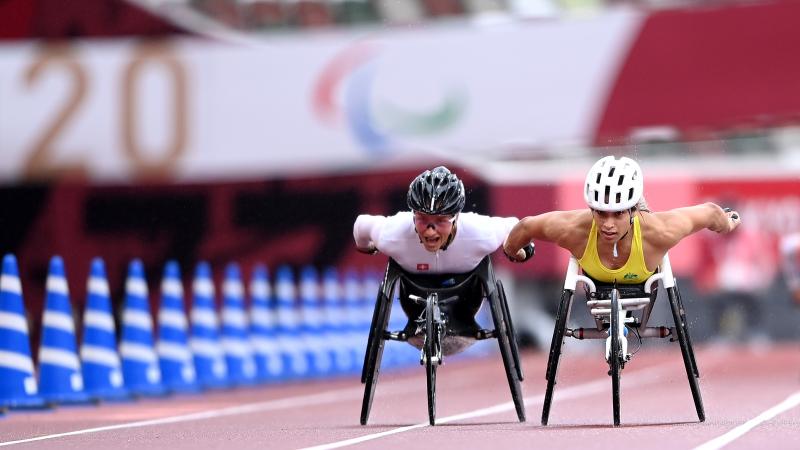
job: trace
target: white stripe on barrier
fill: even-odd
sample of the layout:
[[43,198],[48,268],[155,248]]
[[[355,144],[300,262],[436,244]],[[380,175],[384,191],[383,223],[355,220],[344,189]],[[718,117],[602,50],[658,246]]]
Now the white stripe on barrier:
[[29,356],[18,353],[0,350],[0,367],[11,369],[29,374],[33,374],[34,370],[32,360]]
[[151,347],[144,345],[128,342],[122,342],[120,346],[120,354],[123,359],[128,359],[150,364],[156,362],[157,358],[155,352]]
[[162,280],[162,285],[161,287],[162,291],[162,295],[166,296],[177,297],[183,297],[183,288],[181,283],[179,280],[170,278]]
[[150,315],[148,312],[130,309],[126,309],[123,313],[123,325],[141,329],[148,331],[152,331],[152,320]]
[[22,288],[20,278],[17,276],[5,274],[1,274],[0,277],[0,290],[18,295],[22,295]]
[[269,284],[264,281],[253,281],[250,286],[251,294],[253,298],[263,299],[265,300],[269,298],[270,292]]
[[189,344],[192,352],[196,355],[208,358],[215,358],[222,355],[222,349],[218,342],[206,339],[196,338],[192,338]]
[[27,320],[23,315],[15,313],[4,312],[0,312],[0,328],[19,332],[27,335],[28,333]]
[[191,318],[192,324],[198,326],[206,328],[217,329],[218,327],[218,322],[216,313],[212,310],[208,309],[203,309],[193,308],[191,312]]
[[95,277],[93,276],[89,278],[88,285],[88,289],[89,293],[100,296],[108,297],[110,294],[109,288],[107,280],[101,277]]
[[208,297],[214,296],[214,286],[211,280],[204,278],[199,279],[195,279],[193,283],[193,294],[197,296]]
[[241,282],[237,280],[225,280],[223,286],[223,291],[224,295],[228,297],[232,297],[236,299],[241,299],[244,295],[244,290],[243,286]]
[[39,353],[39,364],[48,364],[62,367],[77,371],[80,371],[80,363],[78,357],[74,352],[48,347],[41,347]]
[[244,358],[252,354],[252,350],[246,341],[239,340],[226,338],[221,339],[221,344],[226,354],[240,358]]
[[45,310],[43,317],[43,328],[54,328],[62,330],[66,332],[74,334],[75,330],[75,325],[72,316],[62,312],[50,310]]
[[139,278],[129,278],[126,282],[126,294],[139,297],[148,297],[148,288],[146,283],[143,279]]
[[261,309],[251,309],[251,323],[262,327],[270,329],[274,328],[275,324],[275,319],[273,314],[269,311]]
[[161,341],[157,345],[157,351],[160,358],[183,362],[191,361],[192,355],[187,346]]
[[165,309],[161,309],[159,312],[159,325],[182,330],[186,330],[188,327],[187,320],[185,314],[181,311]]
[[243,310],[227,307],[222,309],[222,323],[227,326],[236,328],[243,329],[247,327],[247,318]]
[[47,277],[46,286],[46,291],[54,293],[64,295],[69,295],[68,285],[66,279],[62,276],[57,276],[51,275]]
[[86,309],[84,316],[84,326],[101,330],[112,333],[115,332],[115,325],[114,320],[110,313],[108,312]]
[[105,348],[92,345],[87,345],[85,344],[81,346],[81,358],[84,363],[89,362],[108,367],[115,368],[120,368],[120,361],[119,356],[115,350]]

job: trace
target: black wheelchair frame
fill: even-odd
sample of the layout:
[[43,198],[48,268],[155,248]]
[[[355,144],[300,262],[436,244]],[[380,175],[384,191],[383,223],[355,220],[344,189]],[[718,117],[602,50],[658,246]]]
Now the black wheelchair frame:
[[479,330],[471,337],[477,340],[497,338],[509,386],[519,421],[525,422],[524,403],[520,383],[523,379],[518,348],[505,294],[501,281],[496,279],[490,257],[486,256],[474,270],[462,281],[455,285],[439,288],[422,287],[413,282],[414,275],[404,270],[397,262],[390,258],[377,297],[362,370],[361,382],[365,385],[360,421],[363,426],[367,424],[378,379],[385,341],[390,340],[407,342],[410,336],[404,331],[387,331],[395,288],[404,283],[418,290],[427,292],[426,298],[417,297],[412,301],[425,302],[425,329],[421,363],[426,366],[429,421],[430,425],[435,425],[435,397],[436,367],[442,363],[441,340],[448,336],[440,308],[442,303],[451,301],[477,278],[482,287],[484,299],[489,301],[494,330]]
[[[579,266],[574,257],[570,258],[567,275],[558,310],[550,348],[546,374],[547,386],[543,406],[541,424],[547,426],[553,396],[564,337],[569,336],[579,339],[607,339],[611,336],[607,360],[612,381],[612,405],[614,426],[620,426],[620,382],[621,372],[630,357],[623,349],[624,330],[627,326],[641,338],[657,337],[679,342],[685,368],[699,421],[706,420],[698,380],[700,375],[695,358],[683,304],[677,282],[673,276],[668,256],[666,254],[657,272],[643,283],[633,285],[603,284],[579,273]],[[567,329],[567,325],[578,280],[587,285],[587,303],[596,322],[596,328]],[[675,327],[650,327],[646,326],[657,297],[658,280],[662,281],[668,297]],[[642,311],[639,317],[632,315],[635,310]]]

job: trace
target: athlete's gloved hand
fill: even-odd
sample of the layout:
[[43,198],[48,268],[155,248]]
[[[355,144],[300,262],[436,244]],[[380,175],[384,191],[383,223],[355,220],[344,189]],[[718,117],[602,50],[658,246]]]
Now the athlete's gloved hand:
[[370,254],[368,255],[373,255],[379,251],[374,245],[370,245],[366,248],[361,248],[357,247],[357,251],[361,253]]
[[529,243],[529,244],[519,250],[516,255],[512,256],[507,254],[504,248],[504,253],[509,260],[516,263],[521,263],[526,261],[532,257],[535,253],[535,249],[533,243]]

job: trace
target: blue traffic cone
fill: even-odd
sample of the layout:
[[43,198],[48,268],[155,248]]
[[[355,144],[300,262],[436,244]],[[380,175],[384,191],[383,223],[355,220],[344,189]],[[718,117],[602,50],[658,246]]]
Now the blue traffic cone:
[[276,322],[275,313],[272,303],[271,287],[267,268],[263,265],[256,265],[250,283],[251,304],[250,309],[250,333],[254,354],[254,359],[256,366],[257,380],[261,382],[275,382],[281,380],[283,373],[283,365],[276,337]]
[[330,342],[326,340],[324,325],[323,309],[321,304],[319,279],[317,270],[311,266],[307,266],[302,269],[300,279],[300,292],[302,316],[302,333],[306,348],[312,356],[312,366],[311,371],[314,377],[325,377],[331,374],[333,368],[333,348]]
[[197,378],[201,387],[208,388],[219,388],[228,386],[228,376],[227,367],[219,336],[219,322],[216,309],[215,292],[210,265],[206,262],[201,262],[196,266],[192,290],[193,303],[190,315],[191,327],[190,347],[193,354]]
[[159,358],[159,363],[162,379],[162,383],[167,390],[173,392],[192,392],[200,390],[197,382],[193,356],[189,348],[188,339],[188,323],[184,306],[184,294],[179,267],[177,261],[171,260],[165,265],[161,288],[161,303],[158,315],[158,342],[156,348]]
[[80,350],[85,390],[90,397],[97,400],[107,400],[127,398],[130,393],[125,389],[120,358],[118,354],[116,335],[116,329],[112,310],[108,283],[103,260],[99,258],[94,258],[91,263],[90,273],[87,283],[87,300],[83,318],[83,339]]
[[53,256],[50,261],[46,287],[45,309],[43,314],[41,343],[39,350],[39,379],[40,394],[46,403],[76,403],[87,402],[89,398],[84,389],[81,365],[77,352],[75,328],[64,264],[61,256]]
[[296,298],[296,289],[292,269],[285,265],[278,268],[275,279],[276,314],[277,320],[278,342],[287,376],[290,379],[297,379],[309,377],[311,373],[311,359],[307,353],[301,333],[300,318]]
[[149,294],[142,262],[138,259],[134,259],[129,264],[122,324],[123,324],[120,352],[122,360],[123,374],[126,386],[132,394],[149,396],[165,394],[165,390],[162,384],[160,370],[156,353],[154,349],[153,324],[149,303]]
[[328,267],[323,274],[323,319],[325,334],[325,340],[330,344],[334,365],[333,373],[342,375],[352,372],[355,361],[348,342],[348,329],[342,294],[343,290],[337,270],[333,267]]
[[0,410],[7,408],[28,407],[37,407],[43,405],[43,400],[38,395],[38,387],[31,355],[29,334],[16,258],[11,254],[6,254],[3,259],[2,272],[0,276]]
[[225,354],[228,371],[228,378],[232,385],[242,385],[253,384],[256,380],[256,369],[249,334],[249,324],[244,305],[244,288],[239,267],[236,263],[231,263],[226,266],[225,278],[223,287],[222,328],[222,344]]

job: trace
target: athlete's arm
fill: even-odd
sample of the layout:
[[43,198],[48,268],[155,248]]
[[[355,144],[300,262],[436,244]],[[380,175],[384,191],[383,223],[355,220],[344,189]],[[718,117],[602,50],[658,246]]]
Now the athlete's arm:
[[554,211],[534,216],[528,216],[519,221],[512,229],[503,245],[503,250],[508,257],[514,260],[523,260],[525,256],[522,252],[524,247],[536,239],[556,243],[563,246],[565,237],[569,232],[576,216],[582,212],[586,215],[586,211]]
[[363,215],[359,215],[354,223],[353,234],[357,250],[363,253],[373,254],[378,251],[376,243],[381,226],[386,219],[384,216]]
[[728,233],[734,230],[739,224],[741,220],[737,211],[725,210],[716,204],[709,202],[703,204],[680,208],[654,214],[660,219],[661,226],[659,230],[654,230],[656,235],[645,237],[655,239],[656,243],[663,247],[670,248],[686,237],[705,228],[718,233]]

